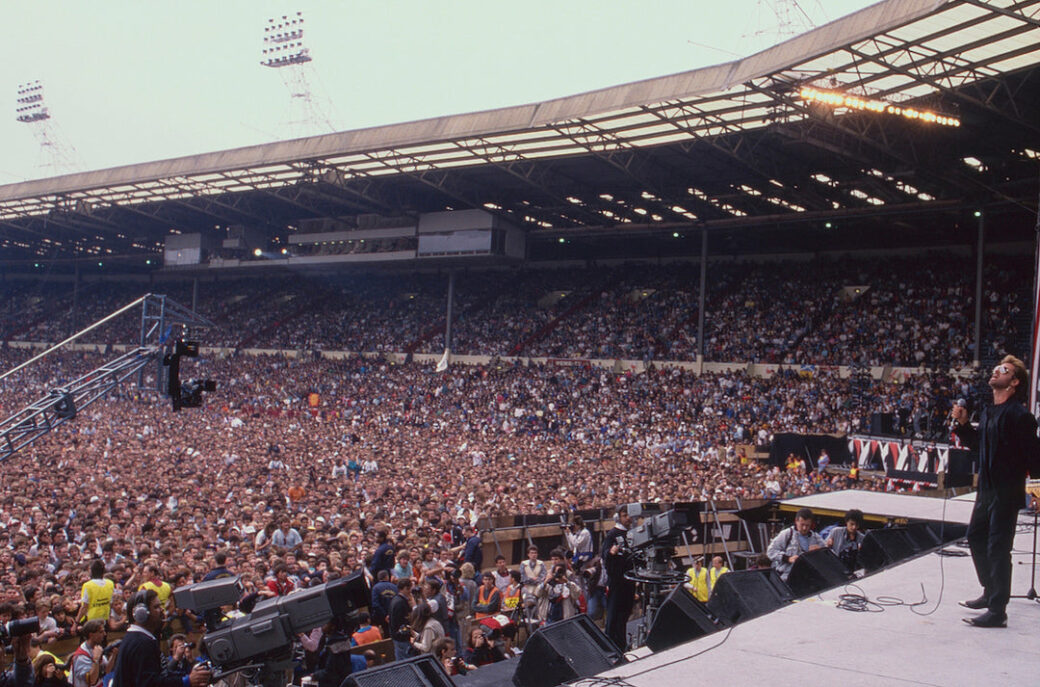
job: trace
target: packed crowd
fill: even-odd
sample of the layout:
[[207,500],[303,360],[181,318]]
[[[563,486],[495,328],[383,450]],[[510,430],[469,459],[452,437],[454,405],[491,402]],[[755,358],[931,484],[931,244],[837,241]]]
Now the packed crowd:
[[[705,318],[705,349],[707,361],[799,364],[924,366],[935,370],[961,366],[973,360],[974,267],[969,258],[939,257],[818,259],[801,261],[710,263]],[[694,360],[697,352],[699,267],[694,262],[549,269],[502,269],[457,274],[451,349],[458,354],[506,355],[649,360]],[[216,346],[386,352],[443,352],[448,275],[439,273],[363,273],[350,276],[298,276],[199,282],[196,308],[220,327],[207,334],[207,343]],[[151,289],[188,306],[193,302],[192,283],[174,281],[157,283],[84,282],[77,291],[66,284],[4,282],[5,299],[0,314],[0,339],[56,342]],[[982,360],[1019,348],[1025,331],[1019,302],[1028,286],[1029,264],[1007,259],[985,270]],[[84,336],[90,342],[136,342],[141,320],[132,312]]]
[[[380,626],[397,650],[435,652],[449,670],[469,670],[512,652],[509,624],[485,607],[492,590],[538,622],[550,622],[566,610],[596,608],[596,587],[565,552],[534,550],[531,560],[554,574],[536,584],[503,570],[484,580],[476,530],[499,517],[526,514],[565,515],[629,502],[769,499],[846,487],[846,478],[806,468],[782,469],[747,459],[750,445],[768,445],[775,432],[853,432],[865,428],[872,412],[897,412],[921,425],[941,424],[954,398],[972,395],[973,382],[935,373],[886,382],[798,364],[761,379],[739,372],[699,375],[676,368],[652,367],[644,374],[620,374],[582,364],[454,366],[444,374],[422,365],[356,357],[336,361],[309,353],[299,358],[239,354],[186,361],[181,378],[212,378],[219,384],[202,409],[171,413],[169,402],[126,386],[6,462],[0,477],[0,622],[22,613],[39,615],[42,625],[30,648],[41,684],[61,684],[60,670],[48,667],[47,647],[64,639],[102,631],[85,623],[92,597],[83,590],[110,581],[114,598],[103,619],[108,630],[126,629],[128,595],[149,584],[168,601],[172,589],[222,569],[240,574],[247,593],[258,599],[368,569],[382,594],[361,626],[337,626],[300,638],[309,655],[304,670],[327,670],[330,644]],[[722,268],[708,303],[708,357],[803,361],[792,350],[822,364],[842,355],[863,364],[904,356],[943,367],[967,352],[964,286],[950,269],[851,272],[846,263],[788,274],[776,266]],[[545,273],[501,272],[501,292],[481,292],[487,274],[461,274],[457,281],[458,341],[488,353],[507,353],[519,343],[550,357],[688,358],[695,349],[695,268],[676,266],[592,269],[559,275],[557,293],[546,294]],[[411,341],[436,351],[443,274],[337,284],[264,283],[257,291],[200,284],[198,309],[223,326],[206,345],[401,350]],[[128,293],[94,282],[73,296],[36,285],[9,285],[0,316],[6,338],[55,339],[119,306]],[[0,411],[6,416],[113,356],[62,351],[0,381]],[[994,272],[985,310],[988,325],[1009,337],[1018,311],[1015,272]],[[190,638],[200,630],[199,619],[170,605],[167,614],[187,636],[171,645],[170,661],[190,668]],[[92,331],[90,341],[134,341],[140,321],[130,317]],[[852,274],[872,287],[849,303],[833,296]],[[0,369],[8,370],[31,355],[22,349],[3,348]],[[170,297],[190,304],[191,288],[181,283]],[[146,368],[146,385],[154,386],[159,366]],[[57,318],[46,317],[54,300],[64,304]],[[863,488],[886,489],[882,482],[864,481]],[[559,608],[544,600],[573,599]],[[993,338],[994,352],[1010,340]],[[865,337],[876,326],[885,337]]]
[[[241,574],[247,591],[264,595],[347,575],[390,556],[402,570],[419,570],[422,562],[463,560],[456,579],[437,579],[456,595],[454,645],[421,635],[431,612],[422,595],[408,595],[410,626],[422,651],[437,651],[463,669],[496,659],[507,637],[476,616],[482,564],[464,546],[487,517],[525,513],[561,514],[633,501],[760,498],[807,493],[845,485],[845,479],[811,471],[774,469],[742,458],[738,446],[766,441],[774,430],[845,429],[859,422],[844,400],[845,382],[833,374],[752,379],[742,374],[696,376],[677,370],[659,370],[646,375],[617,375],[586,367],[454,367],[445,375],[417,365],[391,365],[357,358],[339,361],[239,356],[198,361],[182,374],[216,378],[220,385],[202,410],[171,413],[168,404],[128,389],[81,411],[77,418],[5,463],[0,509],[0,557],[7,573],[1,585],[4,599],[55,620],[34,642],[34,651],[82,630],[82,588],[92,579],[111,579],[115,594],[108,629],[126,628],[126,596],[145,582],[163,590],[198,581],[220,566]],[[0,382],[5,414],[103,360],[99,356],[60,352]],[[904,386],[878,384],[868,392],[881,404],[896,404],[919,395],[941,403],[959,389],[916,380]],[[183,629],[199,631],[198,619],[170,607]],[[7,370],[27,355],[10,349],[2,355]],[[408,575],[432,597],[424,575]],[[553,568],[549,551],[532,553]],[[105,564],[101,578],[90,567],[99,559]],[[190,652],[186,642],[175,644],[181,657]],[[549,620],[544,603],[535,620]],[[527,597],[551,593],[531,587]],[[575,605],[588,589],[573,592]]]

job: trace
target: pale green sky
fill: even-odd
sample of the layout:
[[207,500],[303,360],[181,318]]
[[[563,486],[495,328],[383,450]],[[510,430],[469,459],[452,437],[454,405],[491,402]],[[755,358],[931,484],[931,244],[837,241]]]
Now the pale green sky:
[[[40,78],[59,139],[72,145],[87,170],[230,148],[322,132],[290,127],[290,99],[277,71],[259,66],[262,31],[268,17],[304,11],[307,43],[313,55],[311,92],[324,104],[337,131],[532,102],[722,62],[766,47],[778,39],[776,8],[790,7],[801,28],[806,20],[791,0],[643,0],[526,0],[522,2],[385,0],[359,1],[181,0],[174,2],[98,0],[92,3],[49,0],[6,4],[0,31],[0,89],[8,106],[0,121],[0,184],[54,174],[39,167],[39,148],[28,126],[14,120],[17,85]],[[798,4],[817,26],[873,3],[866,0],[799,0]]]

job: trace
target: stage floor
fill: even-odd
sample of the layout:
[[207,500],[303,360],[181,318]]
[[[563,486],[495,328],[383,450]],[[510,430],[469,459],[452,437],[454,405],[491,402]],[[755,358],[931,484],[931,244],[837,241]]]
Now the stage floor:
[[[938,687],[1005,684],[1026,685],[1040,684],[1040,605],[1035,601],[1013,598],[1008,608],[1009,621],[1007,629],[978,629],[960,620],[975,614],[956,603],[980,594],[970,557],[947,557],[931,553],[872,575],[855,583],[871,601],[892,597],[911,603],[928,600],[919,606],[889,605],[879,612],[851,612],[835,606],[842,589],[832,590],[732,628],[656,654],[644,648],[631,653],[641,658],[597,677],[574,682],[579,685],[631,685],[637,687],[683,687],[699,684],[794,686],[837,685],[848,687],[931,685]],[[1013,594],[1025,594],[1030,587],[1034,518],[1022,515],[1013,553]],[[932,502],[933,498],[901,497]],[[948,550],[967,551],[951,545]]]
[[967,525],[974,505],[974,492],[950,500],[912,495],[856,490],[845,490],[816,494],[781,501],[781,510],[792,511],[802,507],[808,507],[818,513],[825,512],[839,517],[851,508],[858,508],[868,517],[883,518],[907,518],[913,520],[927,520]]

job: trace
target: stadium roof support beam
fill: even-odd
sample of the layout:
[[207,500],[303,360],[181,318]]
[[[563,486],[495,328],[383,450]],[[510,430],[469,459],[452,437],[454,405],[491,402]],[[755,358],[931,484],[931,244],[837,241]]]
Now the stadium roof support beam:
[[[589,121],[578,119],[570,127],[563,124],[552,126],[555,130],[586,150],[587,152],[621,172],[631,180],[652,191],[659,197],[664,198],[668,196],[653,182],[640,175],[639,171],[633,170],[633,165],[637,159],[636,151],[626,142],[610,131],[606,131]],[[686,202],[697,207],[702,212],[708,211],[709,215],[722,212],[710,204],[691,196]],[[575,132],[574,125],[579,127]]]
[[476,148],[467,141],[456,141],[455,145],[480,158],[489,164],[524,182],[558,204],[560,208],[569,208],[573,206],[572,214],[582,216],[581,224],[599,223],[599,218],[582,208],[569,203],[566,198],[552,189],[553,186],[572,188],[577,186],[574,180],[553,172],[548,164],[535,164],[521,153],[510,149],[484,138],[478,138],[481,148]]
[[[990,102],[978,99],[968,94],[961,89],[950,89],[943,86],[935,79],[918,72],[913,71],[888,62],[875,55],[870,55],[849,46],[848,51],[861,59],[872,62],[894,72],[915,80],[919,83],[935,88],[945,95],[970,104],[1026,130],[1040,135],[1040,129],[1033,124],[1011,114],[1005,109],[993,106]],[[1035,50],[1035,46],[1026,46],[1015,53]],[[978,65],[965,65],[965,69],[975,69]],[[995,77],[986,77],[1000,82],[1004,81]],[[957,72],[947,72],[947,78]]]
[[[1040,19],[1028,16],[1020,12],[1005,8],[996,6],[990,2],[985,2],[982,0],[961,0],[966,4],[972,5],[986,10],[992,12],[1030,24],[1036,27],[1040,27]],[[1015,7],[1017,8],[1030,6],[1035,3],[1029,2],[1020,2]]]
[[[682,142],[678,146],[688,158],[692,158],[694,145],[700,143],[708,146],[740,164],[746,169],[759,177],[764,184],[780,176],[779,171],[769,172],[761,168],[752,156],[741,152],[746,138],[737,136],[735,144],[729,145],[727,136],[706,137],[684,124],[689,118],[684,116],[681,122],[675,118],[669,117],[659,108],[643,107],[644,111],[658,118],[663,122],[669,124],[693,137],[694,141]],[[825,206],[830,204],[817,194],[800,190],[796,194],[798,205],[806,203],[813,207]],[[680,102],[675,105],[683,115],[693,114],[699,117],[707,117],[706,113],[689,103]],[[780,196],[786,195],[778,190],[776,194]],[[726,122],[721,121],[719,125],[726,126]],[[738,130],[732,133],[738,134],[743,133]],[[786,186],[783,191],[789,191]]]

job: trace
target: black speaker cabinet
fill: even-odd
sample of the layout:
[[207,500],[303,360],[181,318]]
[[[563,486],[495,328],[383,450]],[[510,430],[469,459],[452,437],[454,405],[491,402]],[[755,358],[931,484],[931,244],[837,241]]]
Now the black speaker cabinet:
[[906,531],[914,546],[916,552],[926,551],[940,546],[942,542],[934,529],[928,523],[915,523],[907,526]]
[[453,682],[439,662],[429,653],[420,656],[376,667],[350,675],[343,682],[340,687],[455,687]]
[[725,622],[715,618],[703,603],[697,600],[690,591],[680,584],[665,600],[659,609],[647,636],[646,644],[652,651],[657,652],[717,631],[726,627]]
[[882,528],[867,532],[860,549],[858,559],[860,565],[870,572],[913,556],[921,549],[916,547],[913,540],[905,528]]
[[731,624],[735,624],[772,611],[789,602],[792,598],[791,591],[771,568],[730,572],[719,577],[707,604],[708,610],[715,616]]
[[788,576],[787,584],[795,598],[805,597],[846,583],[849,577],[841,560],[828,548],[823,548],[799,555]]
[[578,678],[589,677],[625,662],[624,653],[585,614],[542,627],[528,639],[513,678],[515,687],[552,687]]

